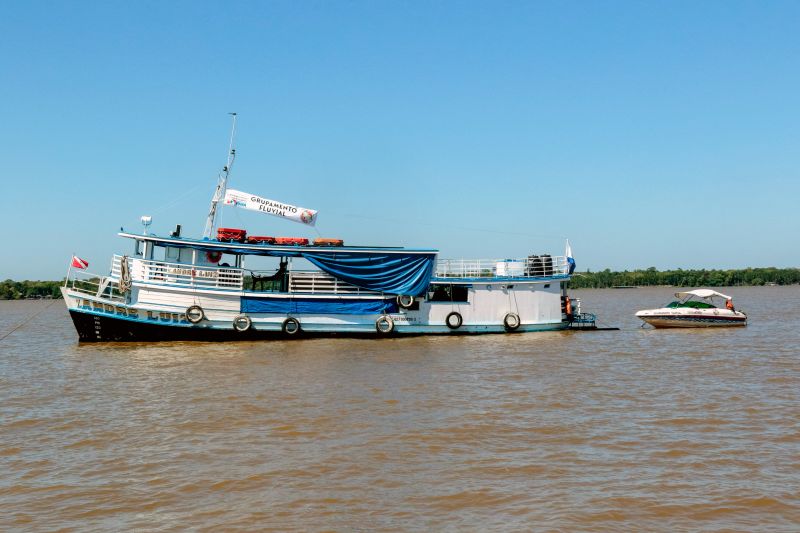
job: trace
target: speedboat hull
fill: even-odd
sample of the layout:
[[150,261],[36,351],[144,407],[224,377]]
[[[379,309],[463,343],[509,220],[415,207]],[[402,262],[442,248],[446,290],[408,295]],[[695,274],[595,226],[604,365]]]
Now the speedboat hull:
[[748,320],[744,313],[722,309],[685,309],[663,308],[636,312],[636,316],[646,323],[658,328],[696,328],[745,326]]

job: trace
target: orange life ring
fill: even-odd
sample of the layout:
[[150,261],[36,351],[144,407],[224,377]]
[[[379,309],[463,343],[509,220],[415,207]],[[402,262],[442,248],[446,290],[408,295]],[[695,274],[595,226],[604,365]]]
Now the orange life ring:
[[215,264],[219,262],[222,256],[222,252],[218,251],[209,251],[206,253],[206,257],[209,262]]

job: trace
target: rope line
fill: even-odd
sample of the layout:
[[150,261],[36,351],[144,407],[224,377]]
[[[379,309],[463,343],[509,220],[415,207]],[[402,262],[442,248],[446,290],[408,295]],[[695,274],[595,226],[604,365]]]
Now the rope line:
[[24,325],[28,323],[35,318],[40,314],[50,308],[55,302],[59,301],[58,299],[54,299],[45,308],[40,310],[24,320],[7,333],[0,338],[0,342],[1,342],[10,335]]
[[206,188],[207,184],[202,183],[197,186],[181,194],[164,204],[150,211],[153,214],[158,214],[164,211],[169,208],[174,206],[178,204],[189,196],[198,192],[202,188]]

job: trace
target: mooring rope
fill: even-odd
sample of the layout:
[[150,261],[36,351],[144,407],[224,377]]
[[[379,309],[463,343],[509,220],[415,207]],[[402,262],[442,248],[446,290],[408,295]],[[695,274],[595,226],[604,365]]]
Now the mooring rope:
[[28,323],[33,319],[43,312],[51,307],[55,302],[60,301],[57,299],[53,299],[45,308],[40,310],[24,320],[19,324],[0,338],[0,342],[1,342],[10,335],[24,325]]
[[120,264],[120,278],[118,284],[118,289],[120,293],[126,293],[130,290],[132,286],[132,282],[128,262],[128,256],[124,255],[121,259]]

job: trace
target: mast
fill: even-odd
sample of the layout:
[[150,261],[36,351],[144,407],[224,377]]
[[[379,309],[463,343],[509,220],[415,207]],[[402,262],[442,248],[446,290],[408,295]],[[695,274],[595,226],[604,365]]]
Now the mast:
[[223,199],[226,189],[228,177],[234,161],[236,153],[234,146],[234,141],[237,113],[229,113],[232,117],[232,126],[227,163],[218,177],[218,182],[212,200],[203,235],[203,238],[210,239],[213,233],[218,202]]

